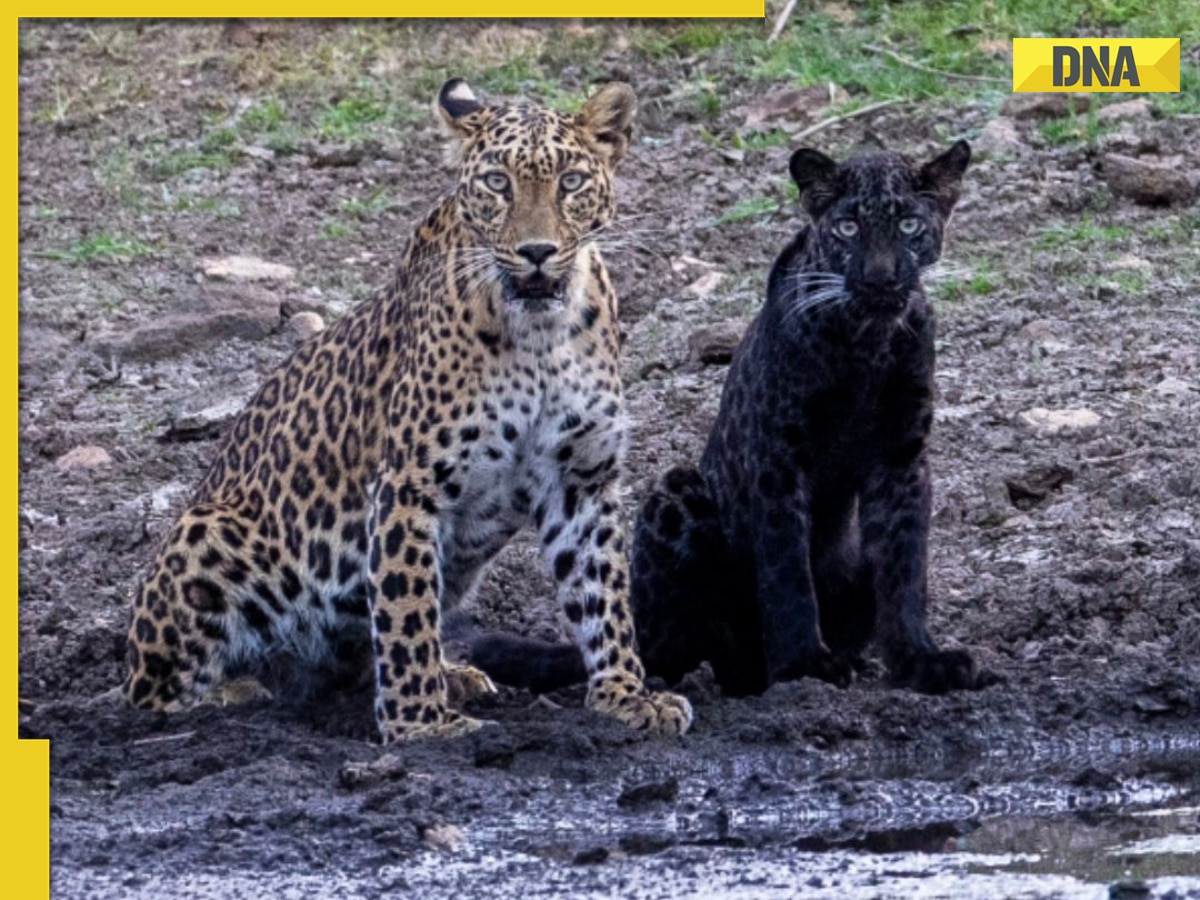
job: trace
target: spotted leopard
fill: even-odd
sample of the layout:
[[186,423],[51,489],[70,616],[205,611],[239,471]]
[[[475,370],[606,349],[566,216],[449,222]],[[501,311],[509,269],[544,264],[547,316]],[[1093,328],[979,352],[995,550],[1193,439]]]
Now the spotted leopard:
[[135,592],[124,693],[135,706],[175,710],[216,694],[230,666],[283,646],[314,662],[325,658],[340,635],[369,629],[374,650],[375,714],[383,741],[464,734],[483,724],[451,707],[451,699],[495,690],[483,672],[445,660],[439,635],[440,617],[470,594],[489,560],[527,523],[535,527],[571,633],[587,664],[589,706],[643,731],[681,734],[691,723],[691,709],[684,697],[647,691],[635,646],[625,542],[616,499],[627,431],[618,370],[617,300],[595,241],[614,216],[613,169],[628,147],[637,101],[627,84],[607,84],[573,116],[528,103],[482,103],[462,79],[446,82],[433,107],[457,148],[458,180],[417,226],[389,288],[307,343],[265,382],[237,420],[189,506],[165,539],[150,574]]

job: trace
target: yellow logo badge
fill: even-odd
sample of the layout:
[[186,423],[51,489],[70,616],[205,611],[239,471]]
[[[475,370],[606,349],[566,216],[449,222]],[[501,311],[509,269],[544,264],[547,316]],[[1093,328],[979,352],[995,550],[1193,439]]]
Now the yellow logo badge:
[[1121,38],[1014,38],[1013,43],[1013,92],[1178,92],[1180,88],[1180,40],[1176,38],[1125,39]]

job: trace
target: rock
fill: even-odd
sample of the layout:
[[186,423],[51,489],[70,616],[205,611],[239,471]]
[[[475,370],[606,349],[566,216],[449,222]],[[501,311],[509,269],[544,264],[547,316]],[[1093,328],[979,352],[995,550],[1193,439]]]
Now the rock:
[[621,851],[631,856],[648,855],[656,854],[673,846],[678,842],[674,834],[658,832],[643,832],[639,831],[623,835],[619,838],[618,845]]
[[639,783],[625,788],[617,798],[617,804],[621,809],[630,810],[639,810],[657,803],[671,803],[677,798],[680,786],[677,778],[672,776],[663,780]]
[[1059,320],[1038,319],[1030,321],[1018,331],[1017,338],[1030,344],[1049,354],[1062,352],[1070,347],[1070,342],[1065,338],[1071,329],[1070,324]]
[[718,271],[710,271],[700,277],[684,288],[684,293],[702,299],[713,292],[725,278],[725,274]]
[[1112,261],[1107,264],[1106,268],[1111,271],[1134,271],[1139,273],[1148,277],[1153,275],[1153,266],[1148,260],[1129,254],[1125,254]]
[[1195,390],[1194,386],[1190,383],[1184,380],[1171,376],[1167,376],[1152,388],[1154,393],[1164,397],[1181,397],[1186,396]]
[[449,852],[458,852],[462,847],[465,837],[461,829],[456,826],[448,824],[437,824],[424,827],[421,831],[420,836],[423,843],[432,848]]
[[173,415],[162,440],[170,442],[184,442],[210,439],[219,435],[224,425],[236,417],[248,402],[254,392],[248,392],[227,397],[209,405],[196,409],[184,408]]
[[235,338],[254,341],[266,338],[279,327],[280,305],[277,297],[269,291],[249,285],[231,286],[206,284],[182,298],[182,305],[192,312],[163,315],[127,333],[101,335],[87,346],[103,359],[112,358],[124,361],[146,362],[167,359],[191,352],[198,352]]
[[339,782],[343,788],[359,788],[371,785],[384,780],[400,779],[407,777],[407,769],[401,756],[395,753],[385,753],[372,761],[349,761],[343,764],[339,772]]
[[1195,187],[1185,171],[1185,167],[1159,159],[1136,158],[1116,153],[1107,153],[1101,159],[1100,166],[1105,179],[1114,194],[1132,199],[1137,203],[1145,205],[1166,205],[1189,202],[1195,192]]
[[728,365],[745,332],[747,326],[745,322],[737,320],[729,320],[699,328],[692,332],[688,339],[689,353],[689,362],[701,365]]
[[686,274],[694,270],[705,272],[713,271],[717,268],[717,264],[694,257],[685,254],[671,259],[671,271],[677,274]]
[[1152,110],[1150,102],[1142,97],[1132,100],[1114,103],[1102,107],[1097,111],[1096,120],[1101,123],[1132,119],[1147,119],[1151,116]]
[[1087,94],[1045,93],[1018,93],[1009,97],[1001,107],[1001,113],[1017,120],[1060,118],[1069,115],[1072,105],[1076,113],[1085,113],[1089,108],[1092,98]]
[[1020,136],[1012,119],[1004,117],[997,117],[988,122],[976,139],[972,143],[972,150],[983,157],[1003,158],[1015,156],[1023,152],[1026,147]]
[[200,264],[205,277],[218,279],[240,281],[278,281],[293,279],[295,272],[294,268],[283,264],[268,262],[255,257],[239,256],[232,256],[219,259],[201,259]]
[[286,327],[293,340],[297,343],[302,343],[324,330],[325,326],[323,318],[315,312],[304,311],[294,314],[288,321]]
[[372,139],[346,145],[308,144],[302,148],[314,168],[334,168],[356,166],[364,160],[378,158],[383,155],[383,148],[379,141]]
[[190,494],[193,489],[192,485],[174,481],[155,489],[151,495],[151,509],[156,513],[166,513],[171,509],[176,500]]
[[770,92],[757,101],[742,108],[745,128],[750,129],[774,120],[799,118],[810,119],[815,117],[817,113],[832,103],[845,97],[845,91],[832,84],[816,84],[800,89],[792,89]]
[[1086,409],[1072,409],[1052,410],[1038,407],[1023,411],[1018,414],[1019,421],[1037,433],[1048,436],[1063,433],[1072,433],[1092,429],[1099,425],[1101,417],[1093,411]]
[[1010,502],[1018,509],[1026,511],[1036,507],[1052,493],[1060,490],[1062,486],[1074,480],[1075,475],[1074,471],[1062,465],[1052,465],[1032,468],[1027,471],[1004,479]]
[[596,846],[577,851],[571,862],[575,865],[594,865],[601,864],[607,861],[610,855],[608,848],[601,846]]
[[85,445],[76,447],[57,458],[55,462],[56,467],[61,473],[77,469],[92,469],[111,463],[112,459],[104,448],[93,445]]
[[23,376],[29,373],[58,369],[62,367],[64,357],[69,353],[73,342],[59,331],[53,328],[34,324],[26,324],[22,316],[18,322],[18,372]]

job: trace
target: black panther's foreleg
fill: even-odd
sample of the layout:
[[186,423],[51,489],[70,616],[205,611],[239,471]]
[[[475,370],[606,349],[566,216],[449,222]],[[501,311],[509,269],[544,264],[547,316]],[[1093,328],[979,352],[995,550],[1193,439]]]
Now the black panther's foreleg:
[[906,466],[882,465],[869,474],[859,503],[863,554],[876,596],[876,634],[893,682],[928,694],[975,687],[976,667],[968,652],[939,650],[926,628],[927,583],[927,545],[931,503],[930,478],[923,455]]

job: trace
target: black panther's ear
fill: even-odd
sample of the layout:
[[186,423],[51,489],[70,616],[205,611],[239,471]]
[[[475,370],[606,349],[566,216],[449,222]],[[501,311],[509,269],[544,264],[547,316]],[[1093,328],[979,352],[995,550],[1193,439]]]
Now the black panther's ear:
[[807,148],[799,148],[792,154],[789,164],[789,171],[799,190],[801,202],[805,208],[815,219],[834,197],[833,180],[838,164],[831,158],[815,149]]
[[959,197],[962,177],[971,159],[971,148],[965,140],[959,140],[949,149],[922,166],[919,174],[917,187],[920,192],[932,197],[944,218],[948,218]]
[[440,90],[435,107],[436,113],[446,131],[454,136],[464,137],[472,133],[477,122],[471,118],[473,114],[479,112],[483,107],[465,80],[460,78],[454,78],[447,81]]

